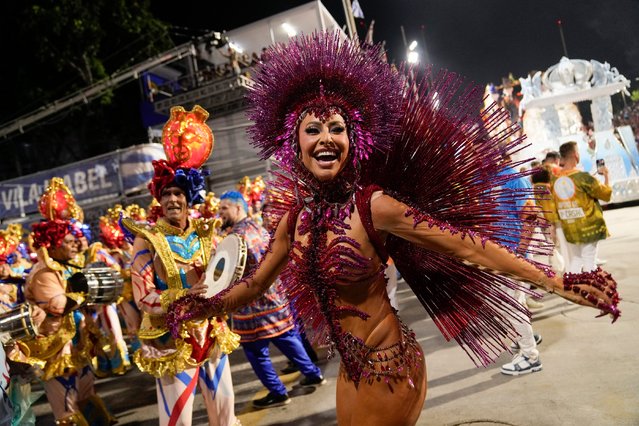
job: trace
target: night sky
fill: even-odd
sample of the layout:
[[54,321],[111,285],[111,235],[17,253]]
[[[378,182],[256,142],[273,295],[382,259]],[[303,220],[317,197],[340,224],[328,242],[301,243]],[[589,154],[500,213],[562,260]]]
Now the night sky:
[[[367,25],[375,19],[374,42],[386,41],[390,59],[398,63],[406,58],[400,27],[404,27],[408,42],[417,39],[420,49],[426,44],[427,56],[435,66],[457,72],[483,85],[488,82],[498,83],[511,71],[515,77],[525,76],[531,70],[544,70],[560,60],[563,50],[557,20],[561,18],[569,58],[607,61],[633,82],[633,88],[639,85],[634,79],[639,77],[639,0],[546,0],[524,1],[482,0],[359,0]],[[174,34],[197,34],[198,30],[230,30],[308,2],[304,1],[260,1],[230,2],[223,9],[232,11],[235,4],[242,7],[235,12],[221,12],[220,1],[210,2],[211,6],[202,6],[203,2],[180,1],[180,9],[155,4],[151,7],[156,16],[174,25]],[[322,3],[342,26],[346,21],[341,0],[326,0]],[[421,58],[426,57],[422,49]]]

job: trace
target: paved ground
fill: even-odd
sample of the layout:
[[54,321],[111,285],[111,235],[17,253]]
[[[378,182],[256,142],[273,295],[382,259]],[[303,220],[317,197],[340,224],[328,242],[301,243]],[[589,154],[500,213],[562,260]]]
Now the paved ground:
[[[540,426],[549,425],[639,425],[639,334],[636,329],[639,321],[639,207],[628,207],[604,212],[612,237],[600,244],[600,258],[607,260],[605,267],[616,277],[623,300],[621,304],[622,316],[613,326],[607,318],[594,319],[596,311],[570,304],[550,294],[543,298],[544,308],[534,311],[533,328],[544,337],[540,348],[544,370],[540,372],[518,377],[500,375],[499,366],[510,360],[510,354],[504,354],[489,368],[476,368],[457,344],[445,342],[408,288],[401,283],[398,296],[401,304],[400,315],[416,332],[425,351],[428,365],[429,387],[426,403],[418,424],[423,426],[490,425]],[[236,395],[236,410],[245,426],[335,425],[335,384],[338,362],[336,358],[321,365],[329,384],[310,391],[295,385],[299,379],[296,373],[282,377],[288,383],[293,402],[287,406],[258,411],[251,409],[250,401],[267,394],[254,376],[240,349],[231,355]],[[154,381],[135,370],[123,377],[98,380],[97,389],[123,425],[157,425]],[[42,396],[35,405],[38,425],[54,424],[46,400]],[[202,401],[198,394],[194,424],[206,424],[206,416]],[[279,354],[273,357],[277,368],[285,366],[285,359]]]

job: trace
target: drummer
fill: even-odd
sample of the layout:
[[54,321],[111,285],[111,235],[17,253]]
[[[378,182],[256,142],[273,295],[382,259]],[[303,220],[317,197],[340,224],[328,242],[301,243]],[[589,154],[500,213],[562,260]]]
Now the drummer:
[[[44,388],[57,424],[67,424],[86,425],[90,422],[102,422],[98,424],[112,424],[116,421],[109,413],[101,399],[94,392],[94,376],[90,368],[93,342],[86,324],[84,316],[78,309],[84,303],[86,291],[76,280],[78,269],[69,262],[78,255],[79,245],[77,230],[68,218],[73,217],[78,208],[70,192],[61,179],[53,177],[38,205],[45,220],[33,225],[32,238],[39,258],[26,280],[25,295],[27,301],[40,307],[46,312],[46,318],[39,327],[40,334],[36,339],[23,342],[28,346],[32,362],[44,365],[43,372]],[[92,412],[91,418],[86,418],[81,409],[86,413]]]
[[137,222],[146,222],[146,211],[136,204],[131,204],[123,210],[117,205],[107,211],[107,215],[100,218],[99,228],[102,240],[108,248],[110,254],[118,263],[122,277],[124,281],[121,299],[117,306],[121,317],[126,325],[127,337],[131,342],[131,348],[133,352],[141,346],[137,337],[141,319],[141,313],[134,301],[131,280],[131,274],[130,270],[132,258],[132,246],[128,240],[124,237],[124,233],[119,224],[121,215],[128,217]]
[[[115,302],[95,304],[86,309],[91,315],[102,332],[96,350],[96,356],[94,360],[94,374],[100,378],[112,375],[122,375],[131,369],[129,353],[123,334]],[[84,268],[90,268],[92,264],[97,263],[103,264],[121,274],[121,267],[117,260],[112,256],[108,248],[99,241],[91,241],[92,233],[88,226],[79,221],[74,221],[74,225],[78,228],[82,234],[79,238],[80,244],[80,252],[73,263]],[[104,240],[101,232],[100,237]]]
[[[314,386],[326,383],[319,368],[311,361],[296,330],[290,307],[285,295],[280,289],[278,280],[260,298],[241,308],[233,314],[233,331],[239,334],[245,355],[259,379],[270,392],[264,397],[253,401],[253,405],[257,408],[273,407],[287,404],[291,401],[286,388],[276,373],[269,355],[269,344],[273,343],[305,376],[299,383],[303,386]],[[270,238],[268,232],[248,215],[248,206],[243,195],[237,191],[230,191],[221,195],[219,213],[220,217],[223,221],[223,228],[231,228],[231,232],[243,238],[247,245],[247,262],[244,274],[248,274],[255,269],[268,248]]]
[[19,296],[24,280],[22,274],[15,271],[13,265],[18,258],[18,247],[21,241],[21,226],[17,225],[19,228],[12,224],[6,229],[0,230],[0,312],[5,312],[17,306],[20,301]]
[[[215,247],[214,240],[215,224],[210,220],[189,218],[189,207],[204,202],[204,180],[200,171],[192,167],[182,167],[180,162],[153,161],[155,173],[149,189],[160,205],[160,216],[154,225],[141,224],[127,218],[121,220],[126,229],[136,235],[133,245],[133,260],[131,270],[134,298],[143,315],[139,333],[142,348],[134,354],[134,361],[141,370],[155,376],[160,425],[174,424],[191,425],[195,390],[198,385],[203,395],[210,425],[230,426],[240,424],[234,413],[234,395],[228,354],[239,345],[239,337],[228,328],[225,318],[211,318],[203,321],[183,323],[181,338],[173,339],[166,326],[165,314],[170,303],[187,294],[203,294],[207,290],[203,280],[203,271]],[[183,119],[189,119],[196,113],[201,117],[207,117],[208,113],[196,105],[193,113],[186,113],[181,109]],[[167,127],[181,120],[174,117],[174,107],[171,120],[165,125],[164,140]],[[208,128],[202,120],[199,125]],[[175,127],[193,128],[185,125]]]

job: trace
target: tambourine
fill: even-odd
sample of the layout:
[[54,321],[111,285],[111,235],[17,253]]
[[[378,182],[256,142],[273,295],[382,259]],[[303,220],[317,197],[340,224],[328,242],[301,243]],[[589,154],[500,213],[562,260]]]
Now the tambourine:
[[88,287],[86,298],[87,304],[108,304],[116,302],[122,293],[124,282],[120,273],[104,264],[96,263],[91,265],[82,271],[86,278]]
[[228,287],[231,284],[242,277],[246,265],[247,255],[247,247],[245,241],[241,237],[236,234],[230,234],[218,245],[215,253],[210,260],[206,270],[206,277],[204,282],[207,286],[206,297],[212,297]]
[[33,338],[37,335],[38,331],[36,324],[32,321],[32,309],[29,304],[23,303],[8,311],[0,313],[0,341],[3,343],[7,343],[22,340],[27,340]]

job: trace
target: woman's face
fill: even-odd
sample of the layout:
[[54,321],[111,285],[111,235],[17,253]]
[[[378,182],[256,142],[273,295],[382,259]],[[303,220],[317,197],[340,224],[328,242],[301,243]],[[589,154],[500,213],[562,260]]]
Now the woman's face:
[[301,122],[298,135],[301,160],[305,167],[320,181],[330,181],[340,173],[347,164],[349,151],[349,141],[344,118],[338,114],[333,114],[327,121],[322,121],[312,114],[308,114]]

